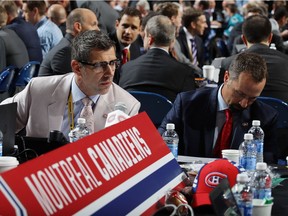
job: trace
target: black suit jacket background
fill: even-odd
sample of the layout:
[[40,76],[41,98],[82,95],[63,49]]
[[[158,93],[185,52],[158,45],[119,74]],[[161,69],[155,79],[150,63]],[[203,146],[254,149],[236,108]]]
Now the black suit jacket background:
[[[264,58],[267,64],[268,72],[268,78],[265,86],[260,96],[267,96],[277,98],[282,100],[288,103],[288,56],[277,50],[270,49],[268,46],[261,44],[255,44],[244,52],[252,52],[258,54]],[[219,76],[219,86],[223,81],[224,73],[229,67],[231,63],[237,55],[235,55],[230,57],[223,60],[221,64],[221,68]]]
[[195,89],[194,74],[193,70],[188,66],[184,64],[180,63],[173,58],[167,53],[163,50],[158,48],[152,48],[147,51],[147,53],[141,56],[135,60],[129,62],[122,66],[121,71],[121,75],[119,85],[123,88],[129,91],[135,90],[153,92],[160,94],[164,96],[173,102],[177,94],[181,92],[190,90]]

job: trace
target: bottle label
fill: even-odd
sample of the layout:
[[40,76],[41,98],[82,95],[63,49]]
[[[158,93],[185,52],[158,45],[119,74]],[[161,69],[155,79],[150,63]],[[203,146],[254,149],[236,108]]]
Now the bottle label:
[[262,188],[264,189],[259,189],[254,191],[254,198],[257,199],[266,199],[264,198],[268,199],[271,198],[271,189],[265,188],[267,189]]
[[263,153],[263,142],[260,140],[255,140],[255,143],[257,147],[257,153],[260,154],[258,153]]
[[247,170],[252,171],[250,170],[255,170],[256,168],[256,157],[252,157],[246,156],[247,157],[243,156],[245,157],[241,157],[240,162],[243,167]]
[[174,156],[177,161],[178,155],[178,145],[167,143],[167,145],[170,150]]

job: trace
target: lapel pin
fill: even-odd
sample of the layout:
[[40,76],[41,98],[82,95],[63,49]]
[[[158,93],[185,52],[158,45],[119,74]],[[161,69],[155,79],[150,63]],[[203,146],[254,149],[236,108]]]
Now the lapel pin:
[[243,127],[247,127],[248,126],[248,122],[243,122],[242,125]]

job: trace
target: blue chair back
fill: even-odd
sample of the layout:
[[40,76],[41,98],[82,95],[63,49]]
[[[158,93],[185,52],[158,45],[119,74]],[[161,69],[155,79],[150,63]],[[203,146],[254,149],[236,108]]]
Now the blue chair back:
[[15,66],[7,66],[0,74],[0,93],[7,92],[10,90],[14,77],[17,72],[18,68]]
[[271,106],[278,111],[279,115],[278,120],[278,128],[288,128],[288,104],[285,102],[279,99],[270,97],[258,97],[257,100],[259,100]]
[[34,77],[38,76],[38,72],[40,67],[40,62],[36,61],[31,61],[29,62],[21,68],[16,79],[16,86],[26,86],[30,80]]
[[172,103],[165,97],[159,94],[150,92],[138,91],[129,91],[129,93],[135,97],[141,104],[141,106],[139,112],[146,111],[146,112],[156,127],[160,126],[164,117],[165,117],[168,112],[172,107]]

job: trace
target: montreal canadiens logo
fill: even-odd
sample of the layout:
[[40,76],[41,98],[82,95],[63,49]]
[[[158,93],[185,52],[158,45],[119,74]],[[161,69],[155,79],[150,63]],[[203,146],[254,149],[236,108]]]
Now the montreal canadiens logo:
[[209,187],[215,188],[220,182],[222,179],[227,178],[227,175],[219,172],[212,172],[208,174],[207,175],[205,178],[205,184]]

